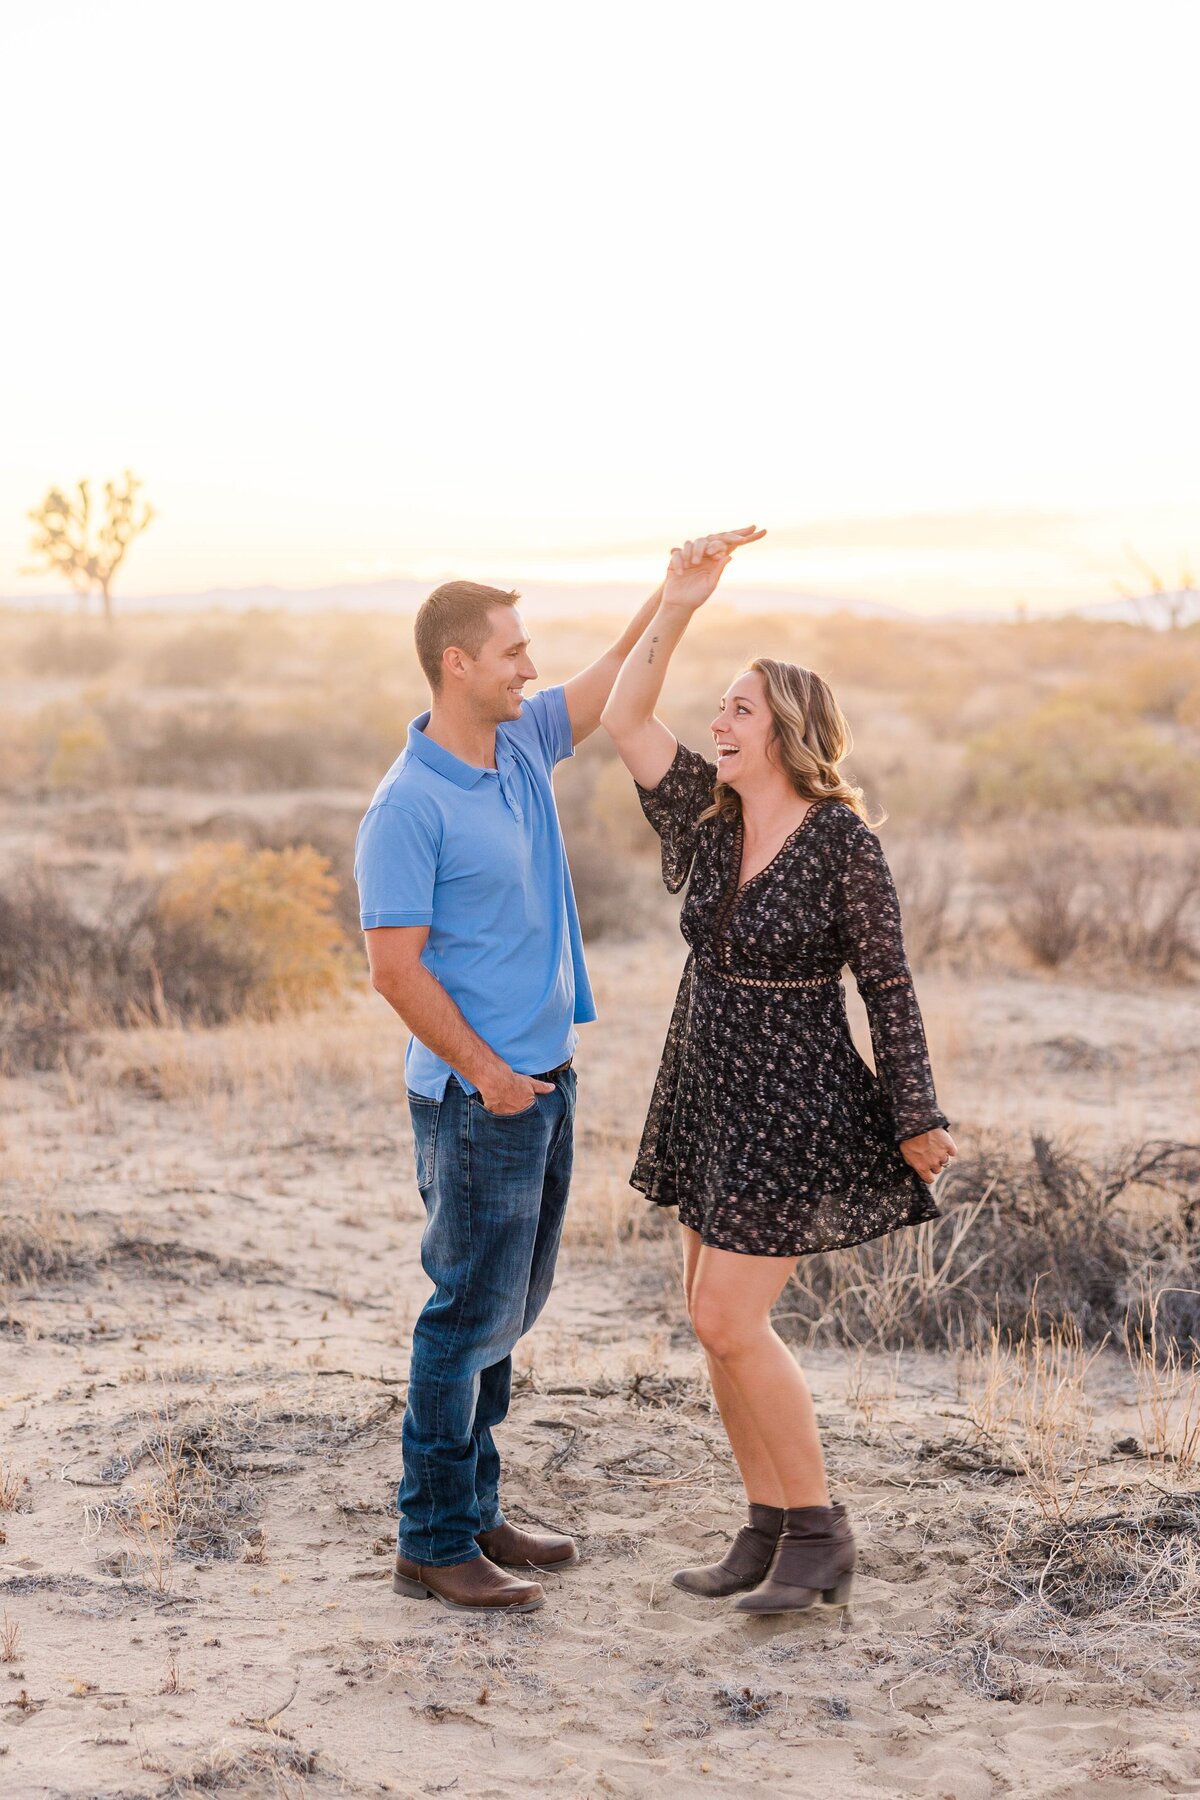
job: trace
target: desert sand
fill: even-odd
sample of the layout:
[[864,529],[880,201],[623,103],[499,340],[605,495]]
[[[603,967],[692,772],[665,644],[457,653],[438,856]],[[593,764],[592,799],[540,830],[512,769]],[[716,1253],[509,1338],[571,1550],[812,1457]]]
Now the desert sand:
[[[10,1082],[3,1138],[6,1218],[25,1221],[24,1274],[5,1291],[0,1449],[9,1496],[0,1566],[0,1613],[13,1653],[0,1670],[0,1788],[12,1796],[290,1795],[756,1795],[1102,1796],[1200,1792],[1195,1611],[1157,1571],[1158,1609],[1110,1593],[1091,1616],[1066,1611],[1032,1484],[982,1433],[989,1372],[979,1355],[816,1346],[799,1351],[814,1387],[835,1492],[849,1504],[860,1539],[860,1573],[852,1607],[756,1621],[674,1590],[670,1570],[712,1552],[740,1516],[737,1484],[678,1297],[672,1229],[623,1183],[680,955],[667,939],[594,953],[603,1020],[583,1033],[577,1189],[557,1286],[545,1316],[520,1346],[515,1401],[501,1440],[510,1515],[577,1533],[584,1561],[547,1584],[547,1605],[532,1616],[472,1620],[392,1595],[389,1579],[407,1334],[427,1288],[419,1264],[420,1210],[397,1080],[403,1033],[379,1001],[364,996],[335,1015],[207,1034],[115,1034],[77,1080],[44,1074]],[[1015,1047],[1055,1039],[1065,997],[1042,983],[960,991],[930,979],[925,1005],[950,1111],[1012,1107],[1030,1086]],[[1128,1451],[1141,1430],[1128,1363],[1112,1349],[1091,1362],[1075,1405],[1087,1443],[1087,1521],[1107,1509],[1157,1554],[1169,1513],[1200,1521],[1195,1483]],[[1129,1127],[1177,1121],[1196,1094],[1168,1007],[1084,1017],[1072,1001],[1075,1028],[1129,1063],[1132,1038],[1150,1029],[1175,1079],[1116,1082]],[[1083,1129],[1114,1106],[1113,1065],[1101,1056],[1054,1095]],[[993,1062],[969,1077],[950,1039],[964,1015],[993,1043]]]
[[[557,780],[601,1013],[580,1042],[576,1177],[557,1284],[545,1315],[518,1348],[514,1407],[500,1435],[510,1516],[576,1534],[583,1554],[532,1615],[473,1619],[393,1595],[389,1580],[409,1332],[427,1291],[402,1074],[403,1028],[365,984],[348,869],[355,820],[419,701],[404,625],[385,619],[128,620],[109,635],[78,624],[0,618],[0,907],[23,947],[0,966],[0,1792],[18,1800],[179,1800],[183,1796],[823,1796],[1133,1796],[1200,1792],[1200,1376],[1194,1359],[1200,1063],[1200,847],[1186,757],[1196,758],[1200,660],[1190,638],[1072,624],[1001,628],[713,617],[680,662],[668,715],[695,744],[728,674],[763,645],[831,672],[856,729],[858,777],[883,801],[940,1096],[962,1146],[943,1221],[801,1272],[777,1312],[815,1391],[833,1490],[853,1516],[861,1555],[852,1606],[757,1621],[675,1590],[672,1569],[716,1554],[741,1517],[739,1488],[680,1299],[674,1224],[626,1186],[683,954],[647,827],[602,735]],[[612,621],[538,626],[545,680],[559,679],[611,641]],[[213,868],[232,882],[234,941],[213,904]],[[1161,1329],[1137,1311],[1144,1276]]]

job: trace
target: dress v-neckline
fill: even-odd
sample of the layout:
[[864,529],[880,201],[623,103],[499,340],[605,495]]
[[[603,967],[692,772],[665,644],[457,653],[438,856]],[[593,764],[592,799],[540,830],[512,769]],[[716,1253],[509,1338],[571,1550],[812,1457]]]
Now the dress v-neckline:
[[733,855],[736,885],[734,896],[735,901],[754,882],[758,880],[770,870],[805,828],[814,814],[828,802],[814,799],[801,821],[783,840],[776,851],[764,866],[741,881],[741,863],[744,847],[744,821],[739,814],[735,838]]

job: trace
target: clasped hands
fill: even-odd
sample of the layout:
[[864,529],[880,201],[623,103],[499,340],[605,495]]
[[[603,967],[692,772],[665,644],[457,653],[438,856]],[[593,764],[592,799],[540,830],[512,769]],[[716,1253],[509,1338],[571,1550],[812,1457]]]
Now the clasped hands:
[[664,605],[691,611],[703,604],[715,589],[725,568],[736,549],[765,537],[765,530],[752,526],[714,533],[673,548],[661,591]]

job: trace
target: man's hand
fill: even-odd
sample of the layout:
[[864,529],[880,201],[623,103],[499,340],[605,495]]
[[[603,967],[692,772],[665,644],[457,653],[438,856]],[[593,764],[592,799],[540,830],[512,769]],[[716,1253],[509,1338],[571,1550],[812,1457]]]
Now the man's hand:
[[905,1140],[900,1145],[901,1152],[907,1162],[926,1183],[931,1183],[936,1176],[957,1153],[957,1147],[949,1132],[941,1128],[937,1128]]
[[753,526],[715,533],[673,549],[662,590],[664,604],[690,612],[696,610],[710,597],[735,550],[765,536],[766,532]]
[[539,1093],[554,1092],[554,1085],[516,1072],[506,1067],[498,1075],[479,1085],[480,1097],[485,1110],[499,1116],[510,1116],[530,1109]]

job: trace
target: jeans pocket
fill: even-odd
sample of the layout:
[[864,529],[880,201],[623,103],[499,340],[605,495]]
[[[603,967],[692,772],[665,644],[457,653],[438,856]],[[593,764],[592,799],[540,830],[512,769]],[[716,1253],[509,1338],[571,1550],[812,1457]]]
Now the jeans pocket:
[[475,1096],[477,1103],[478,1109],[485,1117],[502,1122],[527,1118],[537,1110],[539,1096],[535,1095],[529,1106],[515,1113],[499,1114],[492,1111],[484,1105],[481,1098]]
[[408,1097],[413,1129],[416,1171],[418,1187],[423,1191],[433,1186],[436,1172],[436,1150],[441,1103],[430,1098],[409,1093]]

